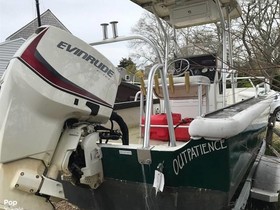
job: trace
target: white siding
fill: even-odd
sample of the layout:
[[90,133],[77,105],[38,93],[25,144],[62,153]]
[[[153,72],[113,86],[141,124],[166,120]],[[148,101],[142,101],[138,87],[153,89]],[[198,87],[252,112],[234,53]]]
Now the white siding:
[[2,76],[9,62],[15,53],[24,42],[25,41],[23,38],[19,38],[11,41],[7,41],[2,43],[0,43],[0,77]]

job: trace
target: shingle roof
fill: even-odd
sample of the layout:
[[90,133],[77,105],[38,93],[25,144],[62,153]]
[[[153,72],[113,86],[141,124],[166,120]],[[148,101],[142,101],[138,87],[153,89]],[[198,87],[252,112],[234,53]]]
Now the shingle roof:
[[[27,38],[34,33],[38,26],[38,23],[37,18],[36,18],[26,25],[5,39],[8,40],[12,40],[20,38],[28,39]],[[41,17],[41,21],[42,25],[50,25],[55,26],[64,30],[70,33],[70,32],[59,20],[49,9],[40,15]]]

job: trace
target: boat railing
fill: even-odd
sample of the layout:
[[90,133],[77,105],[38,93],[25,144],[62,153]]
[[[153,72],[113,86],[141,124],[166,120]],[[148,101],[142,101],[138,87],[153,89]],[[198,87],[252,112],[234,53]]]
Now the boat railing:
[[265,77],[264,82],[262,82],[256,85],[256,95],[265,94],[267,94],[269,92],[270,88],[270,86],[268,81]]
[[[206,112],[210,111],[209,110],[209,88],[211,83],[209,78],[204,76],[188,76],[188,72],[186,77],[177,77],[170,80],[170,74],[167,80],[165,72],[163,68],[163,64],[157,64],[150,70],[148,79],[147,83],[146,112],[144,125],[141,117],[140,122],[140,130],[143,130],[144,126],[144,133],[143,148],[149,148],[150,146],[149,142],[150,136],[150,128],[154,127],[163,128],[168,128],[170,143],[171,147],[176,145],[176,140],[174,132],[174,128],[173,121],[171,114],[171,109],[169,106],[169,100],[173,100],[198,99],[198,116],[202,115],[203,97],[205,97],[206,101]],[[167,119],[167,125],[151,125],[152,108],[153,94],[160,99],[165,103],[165,111]],[[161,74],[161,79],[159,80],[155,77],[155,73],[158,69]],[[183,128],[187,128],[190,126],[183,126],[179,126]],[[142,90],[146,87],[142,88]]]
[[[208,77],[199,75],[195,76],[186,76],[189,74],[185,74],[185,76],[186,77],[177,77],[170,79],[170,78],[174,76],[170,75],[169,74],[168,83],[168,87],[167,88],[169,92],[169,99],[172,100],[176,100],[197,99],[198,101],[198,107],[197,105],[198,110],[197,115],[200,116],[203,114],[203,97],[205,98],[206,104],[205,103],[206,109],[206,113],[209,112],[209,95],[210,85],[211,83],[209,78]],[[159,80],[156,84],[154,90],[155,95],[159,98],[163,100],[163,95],[161,91],[161,80]]]
[[141,99],[141,91],[139,91],[135,94],[134,99],[134,101],[138,101],[139,96]]
[[162,86],[164,98],[164,105],[166,113],[167,119],[168,128],[170,140],[170,146],[176,146],[175,132],[174,131],[173,123],[170,105],[169,104],[169,96],[166,81],[166,76],[163,64],[155,64],[151,69],[148,76],[147,89],[146,105],[145,122],[143,146],[144,149],[148,149],[150,146],[150,138],[151,118],[152,112],[153,92],[154,76],[156,71],[160,71],[160,73],[162,80]]
[[[103,40],[98,42],[89,43],[89,45],[94,46],[113,43],[138,39],[142,40],[149,44],[153,49],[157,57],[159,64],[154,65],[151,70],[149,74],[148,83],[148,91],[146,99],[146,119],[145,117],[146,122],[145,133],[143,143],[143,149],[149,148],[149,135],[150,131],[149,128],[150,122],[150,118],[152,110],[151,108],[153,100],[153,76],[158,69],[160,72],[161,78],[163,78],[163,88],[164,98],[167,99],[169,98],[167,89],[166,80],[166,74],[163,72],[166,70],[166,66],[163,61],[160,55],[160,51],[158,47],[149,39],[143,36],[139,35],[133,35],[125,37],[119,37],[117,31],[117,21],[113,21],[109,23],[112,25],[113,34],[113,38],[108,38],[108,34],[107,32],[109,24],[105,23],[101,24],[103,31]],[[176,146],[175,140],[175,136],[173,127],[173,123],[170,106],[168,100],[164,100],[164,107],[166,111],[167,118],[169,131],[169,135],[171,139],[170,146]],[[142,106],[144,101],[142,97]]]
[[[149,44],[153,49],[158,59],[159,63],[154,65],[150,71],[148,77],[147,91],[146,102],[145,125],[144,133],[143,146],[144,149],[148,149],[150,146],[150,133],[152,109],[153,97],[153,85],[155,72],[158,71],[160,72],[161,81],[162,85],[162,93],[165,111],[167,119],[167,125],[169,134],[170,142],[170,146],[176,146],[176,142],[173,122],[171,110],[169,102],[169,94],[167,82],[167,57],[164,62],[160,55],[160,51],[156,45],[149,39],[143,36],[139,35],[133,35],[125,37],[119,37],[117,33],[117,21],[111,22],[113,33],[113,38],[108,38],[107,28],[109,24],[106,23],[101,25],[103,29],[103,40],[98,42],[88,43],[92,46],[95,46],[104,44],[108,44],[118,42],[127,41],[131,40],[138,39],[142,40]],[[198,87],[198,93],[199,101],[201,101],[199,105],[199,116],[202,112],[202,86],[201,83]],[[144,105],[144,101],[143,94],[140,94],[141,101],[140,106],[140,120],[142,120],[142,112]],[[168,47],[166,47],[166,56],[168,53]],[[207,104],[208,102],[208,96],[207,98]],[[208,93],[208,89],[206,92]]]
[[[269,83],[265,77],[259,76],[261,77],[238,77],[234,78],[236,85],[238,82],[238,80],[248,80],[248,81],[251,85],[251,87],[249,87],[243,90],[244,91],[248,90],[253,88],[255,92],[255,97],[257,97],[261,94],[267,94],[268,91],[269,93],[270,86],[269,88]],[[254,84],[252,80],[254,79],[258,79],[263,81],[259,83],[258,84]],[[229,80],[231,79],[226,79]]]

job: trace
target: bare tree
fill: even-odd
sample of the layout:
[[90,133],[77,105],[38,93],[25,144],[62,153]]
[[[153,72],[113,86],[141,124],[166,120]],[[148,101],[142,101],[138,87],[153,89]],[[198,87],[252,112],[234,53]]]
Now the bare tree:
[[[232,35],[233,41],[234,68],[239,70],[239,72],[252,76],[257,75],[263,75],[273,80],[274,76],[278,74],[280,62],[280,0],[241,0],[242,18],[233,21]],[[221,32],[219,24],[209,24],[207,25],[178,30],[177,35],[178,44],[180,49],[184,49],[182,56],[187,56],[195,54],[208,53],[215,53],[219,55],[221,48]],[[154,15],[146,12],[133,29],[133,32],[140,34],[149,38],[157,45],[161,52],[161,56],[164,57],[164,35],[159,26]],[[146,62],[155,63],[155,55],[151,48],[140,41],[136,41],[130,44],[135,50],[136,54],[130,55],[134,58],[141,59]],[[173,30],[168,23],[162,22],[169,37],[173,37]],[[175,45],[170,41],[170,58],[175,50]]]
[[[145,37],[150,39],[154,44],[159,49],[161,58],[165,58],[165,48],[166,44],[165,40],[165,35],[160,26],[155,16],[149,12],[145,12],[142,17],[132,29],[132,32],[136,34],[142,35]],[[135,53],[132,53],[130,56],[135,59],[139,60],[139,59],[143,61],[145,65],[149,64],[153,64],[157,62],[158,62],[156,56],[155,52],[153,50],[148,44],[141,40],[135,40],[130,42],[130,47],[135,50]],[[169,26],[167,22],[163,21],[162,20],[162,24],[166,32],[168,37],[172,37],[173,33],[173,29]],[[168,42],[170,51],[173,52],[174,50],[174,45],[170,42]]]
[[[185,29],[177,29],[174,35],[174,29],[166,22],[162,20],[163,27],[164,27],[168,37],[170,38],[169,42],[169,53],[168,57],[172,59],[175,57],[186,57],[192,55],[198,54],[202,54],[217,53],[218,48],[220,44],[220,36],[217,36],[217,30],[218,24],[210,24],[203,26],[193,27]],[[143,16],[138,22],[132,29],[133,33],[142,35],[148,38],[157,46],[160,51],[161,58],[165,58],[165,36],[156,18],[152,13],[146,12]],[[135,52],[129,55],[136,60],[142,60],[145,65],[149,64],[153,64],[157,62],[155,54],[153,50],[148,44],[141,40],[135,40],[130,42],[130,48],[134,49]]]
[[180,29],[180,34],[185,38],[186,42],[182,43],[184,48],[188,48],[184,55],[187,56],[202,54],[212,54],[212,53],[216,54],[218,53],[220,49],[219,48],[221,43],[220,28],[219,24],[207,24],[207,25],[192,27],[184,29]]
[[279,69],[280,59],[280,53],[279,49],[280,45],[280,1],[266,0],[268,1],[258,0],[243,0],[242,5],[242,11],[243,15],[239,23],[240,24],[239,31],[240,36],[243,46],[244,47],[239,47],[246,52],[246,57],[248,61],[247,66],[254,70],[255,75],[258,72],[263,75],[264,75],[272,80],[275,75]]

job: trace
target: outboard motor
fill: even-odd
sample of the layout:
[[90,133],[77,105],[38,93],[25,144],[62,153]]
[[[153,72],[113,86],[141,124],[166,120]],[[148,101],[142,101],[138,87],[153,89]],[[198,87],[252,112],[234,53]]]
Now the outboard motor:
[[21,47],[10,62],[5,73],[0,93],[0,209],[14,208],[33,209],[53,209],[52,205],[45,201],[65,199],[62,186],[56,179],[59,173],[66,179],[73,179],[73,173],[70,162],[80,149],[84,159],[78,179],[79,183],[88,185],[95,189],[103,182],[103,176],[100,147],[95,143],[100,138],[93,125],[106,123],[110,119],[120,79],[120,73],[107,59],[89,45],[72,35],[55,27],[45,26],[39,28]]

